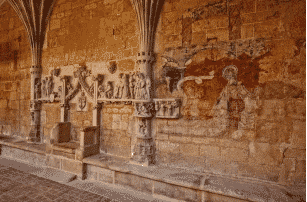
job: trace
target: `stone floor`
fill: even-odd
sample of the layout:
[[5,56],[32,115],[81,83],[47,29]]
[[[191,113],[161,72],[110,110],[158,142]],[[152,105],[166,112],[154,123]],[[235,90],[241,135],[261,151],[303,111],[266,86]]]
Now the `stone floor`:
[[117,185],[89,180],[83,180],[71,177],[76,175],[59,170],[46,167],[31,165],[18,161],[15,159],[0,157],[0,202],[5,201],[5,202],[14,201],[61,201],[68,201],[72,202],[79,201],[87,201],[89,202],[96,201],[141,202],[178,202],[178,200],[169,198],[164,196],[156,196],[119,185]]
[[75,201],[73,202],[84,201],[101,201],[105,202],[114,201],[118,201],[113,199],[112,199],[75,188],[33,175],[13,168],[0,165],[0,201],[6,202],[13,201],[11,202],[24,201],[22,202],[35,201],[45,202],[54,201],[68,202]]

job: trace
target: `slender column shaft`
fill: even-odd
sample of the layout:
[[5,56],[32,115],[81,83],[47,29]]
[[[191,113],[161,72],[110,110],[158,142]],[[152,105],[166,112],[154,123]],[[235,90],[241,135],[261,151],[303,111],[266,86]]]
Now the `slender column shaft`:
[[32,66],[30,70],[31,74],[31,98],[30,105],[31,125],[31,129],[30,133],[28,137],[28,141],[33,142],[40,142],[40,125],[41,127],[40,120],[41,103],[39,100],[41,96],[40,88],[41,82],[41,67],[37,65],[36,66]]
[[[137,142],[135,152],[134,160],[145,165],[149,165],[154,163],[154,147],[152,139],[151,131],[152,119],[151,120],[152,114],[151,113],[153,93],[152,88],[153,81],[152,76],[152,63],[154,60],[154,56],[153,52],[155,33],[161,9],[161,5],[163,4],[163,0],[131,0],[132,3],[137,14],[138,25],[140,32],[140,49],[137,58],[138,70],[144,77],[146,81],[146,88],[148,96],[147,97],[147,101],[142,103],[135,103],[136,119],[136,130]],[[138,110],[142,110],[139,113]]]

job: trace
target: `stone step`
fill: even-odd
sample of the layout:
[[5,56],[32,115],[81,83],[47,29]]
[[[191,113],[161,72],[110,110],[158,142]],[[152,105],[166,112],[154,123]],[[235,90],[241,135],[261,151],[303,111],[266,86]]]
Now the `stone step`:
[[78,177],[75,174],[52,168],[48,167],[44,167],[36,165],[32,165],[26,164],[15,159],[11,159],[3,157],[0,157],[0,165],[7,166],[20,170],[24,172],[28,173],[44,178],[61,183],[67,183],[72,181],[76,179]]

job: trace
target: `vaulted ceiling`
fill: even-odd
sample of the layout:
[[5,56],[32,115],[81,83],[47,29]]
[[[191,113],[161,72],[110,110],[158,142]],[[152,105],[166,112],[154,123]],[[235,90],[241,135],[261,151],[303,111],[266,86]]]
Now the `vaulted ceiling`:
[[[50,15],[52,11],[55,0],[7,0],[11,5],[23,23],[28,36],[29,41],[31,45],[32,57],[32,65],[41,65],[41,58],[42,50],[44,42],[45,34],[49,19]],[[0,0],[0,6],[4,1],[6,0]]]

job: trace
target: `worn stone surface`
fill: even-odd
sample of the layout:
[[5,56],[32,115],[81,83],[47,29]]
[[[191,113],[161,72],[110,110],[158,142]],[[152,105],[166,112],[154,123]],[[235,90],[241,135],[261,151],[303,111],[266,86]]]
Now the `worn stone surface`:
[[[305,11],[306,1],[207,1],[172,1],[166,0],[162,6],[161,14],[155,36],[154,49],[156,61],[153,65],[153,77],[152,88],[153,98],[180,98],[182,102],[180,118],[167,120],[157,118],[153,119],[150,130],[156,147],[156,158],[173,165],[180,165],[186,159],[192,161],[203,158],[213,162],[205,168],[221,173],[230,173],[285,183],[297,183],[300,177],[306,175],[302,164],[305,160],[306,144],[306,45]],[[91,72],[91,76],[103,73],[103,84],[110,78],[116,83],[119,74],[135,72],[139,66],[135,63],[140,47],[137,14],[129,0],[100,2],[79,0],[75,2],[57,1],[54,6],[45,39],[42,55],[42,76],[51,76],[51,70],[60,69],[60,76],[70,76],[69,83],[75,88],[76,82],[74,75],[78,65],[83,64]],[[31,91],[30,69],[31,63],[31,53],[26,32],[21,21],[6,1],[0,8],[0,134],[27,138],[31,129],[30,99]],[[132,104],[126,103],[109,103],[104,105],[97,123],[101,126],[100,151],[114,155],[129,158],[137,140]],[[80,130],[84,127],[93,125],[95,99],[87,95],[87,104],[83,111],[78,111],[80,92],[70,100],[67,120],[72,123],[72,140],[80,141]],[[43,102],[40,116],[42,141],[49,141],[50,133],[56,122],[62,120],[59,100],[55,102]],[[33,162],[39,162],[39,158],[23,152],[3,150],[5,154],[19,158],[28,157]],[[224,67],[234,64],[238,70],[235,74],[235,83],[231,84],[230,78],[223,73]],[[59,161],[48,156],[47,162],[58,169]],[[117,65],[117,71],[112,75],[107,68],[114,61]],[[60,78],[55,77],[55,89],[61,84]],[[90,89],[93,79],[86,77],[86,83]],[[65,164],[68,170],[79,169],[71,166]],[[203,79],[197,78],[212,75],[212,79]],[[91,177],[99,179],[98,172]],[[182,81],[189,77],[195,79]],[[182,90],[177,86],[180,81]],[[292,170],[293,164],[298,169]]]
[[[92,201],[97,200],[112,201],[109,198],[88,192],[69,186],[65,185],[40,177],[9,167],[1,166],[1,181],[2,191],[0,197],[0,201],[68,201],[72,200],[77,201],[86,201],[90,200]],[[49,172],[49,175],[53,174]]]

